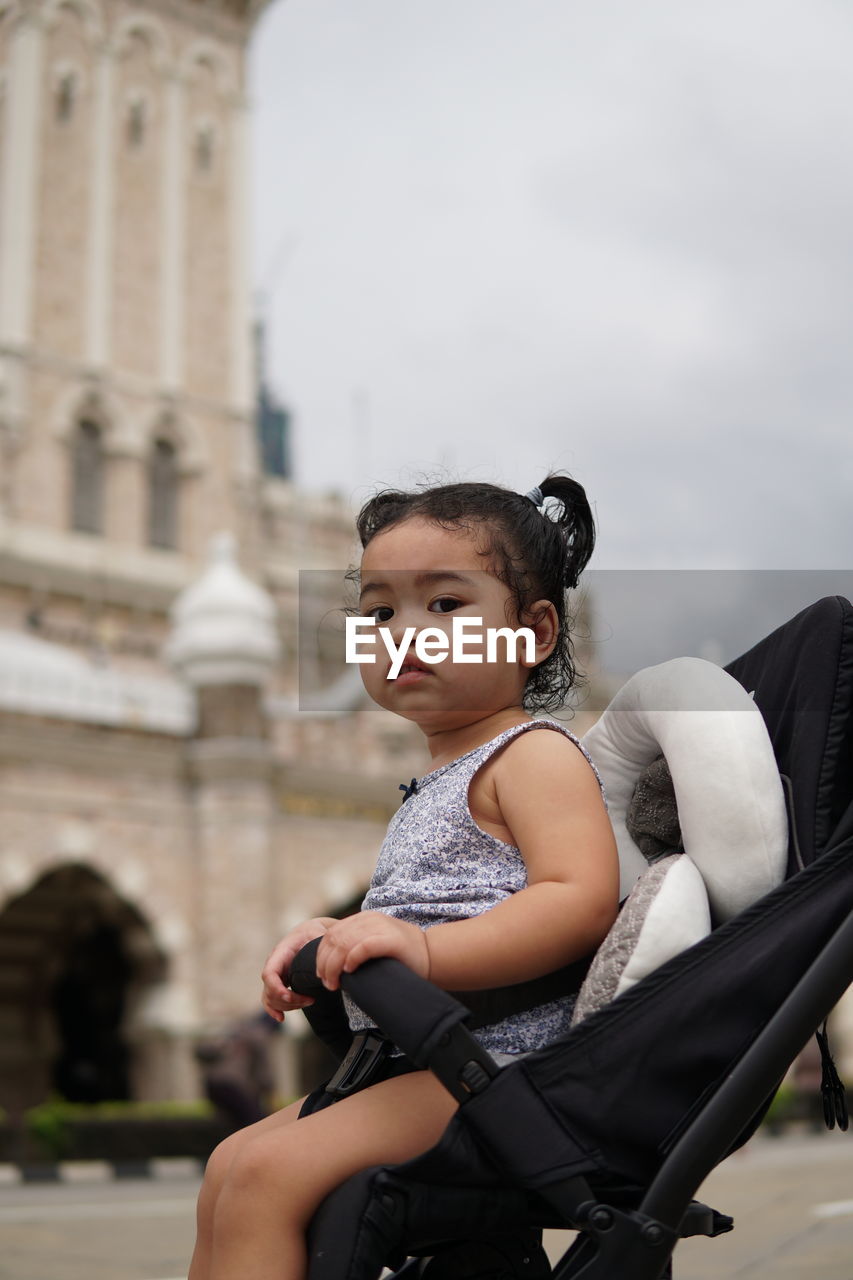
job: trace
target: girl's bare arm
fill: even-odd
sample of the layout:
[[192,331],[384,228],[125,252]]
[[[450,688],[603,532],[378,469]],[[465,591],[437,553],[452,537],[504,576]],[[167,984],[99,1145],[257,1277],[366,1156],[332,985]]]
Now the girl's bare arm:
[[617,917],[619,874],[615,839],[595,775],[583,754],[565,736],[545,731],[522,734],[496,759],[491,773],[498,809],[526,863],[529,886],[482,915],[457,924],[436,926],[427,933],[432,980],[443,986],[465,989],[508,984],[534,978],[587,955],[598,946]]
[[351,972],[372,955],[394,955],[445,989],[470,990],[516,983],[545,974],[586,955],[598,946],[617,916],[619,874],[615,840],[594,773],[579,748],[562,735],[545,731],[520,735],[494,761],[488,773],[497,811],[525,860],[529,886],[483,914],[467,920],[437,925],[425,931],[377,913],[364,913],[333,926],[324,937],[318,957],[318,972],[329,987],[336,988],[341,971]]

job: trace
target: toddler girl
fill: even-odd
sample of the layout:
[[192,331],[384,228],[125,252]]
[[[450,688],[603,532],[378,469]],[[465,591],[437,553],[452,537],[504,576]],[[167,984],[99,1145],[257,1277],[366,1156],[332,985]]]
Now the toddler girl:
[[[366,504],[357,521],[362,544],[360,613],[388,631],[388,644],[375,645],[375,661],[360,666],[367,691],[378,704],[416,723],[425,736],[433,767],[411,787],[392,822],[362,912],[342,920],[316,918],[292,930],[273,950],[263,971],[264,1007],[276,1019],[311,1002],[285,986],[291,961],[305,943],[320,936],[316,972],[330,991],[369,957],[393,956],[446,990],[476,991],[520,984],[571,966],[594,952],[616,917],[618,890],[617,852],[597,776],[577,739],[561,725],[528,714],[563,706],[576,677],[566,615],[566,589],[574,586],[593,549],[595,524],[582,487],[566,476],[552,475],[527,496],[488,484],[454,484],[413,493],[383,492]],[[232,1135],[212,1153],[199,1199],[198,1236],[189,1280],[300,1280],[305,1274],[304,1230],[325,1195],[361,1168],[410,1160],[436,1143],[457,1105],[429,1072],[398,1070],[386,1078],[323,1109],[300,1116],[301,1102]],[[568,988],[561,995],[477,1030],[477,1039],[493,1053],[516,1054],[536,1049],[568,1029],[574,997]],[[452,619],[466,619],[464,652],[453,656]],[[529,643],[506,644],[499,631],[529,629]],[[369,1025],[361,1011],[347,1002],[352,1029]],[[434,647],[414,643],[427,627]],[[450,653],[441,661],[437,656],[444,636]]]

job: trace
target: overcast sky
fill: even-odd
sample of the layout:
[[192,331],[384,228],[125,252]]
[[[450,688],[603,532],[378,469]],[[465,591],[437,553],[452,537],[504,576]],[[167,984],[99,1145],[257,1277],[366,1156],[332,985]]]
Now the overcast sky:
[[309,489],[338,489],[357,503],[376,487],[412,483],[424,472],[497,481],[526,491],[551,468],[569,469],[587,487],[599,520],[598,569],[845,569],[853,565],[853,254],[853,7],[844,0],[491,0],[275,0],[258,22],[251,53],[255,281],[268,324],[268,378],[294,412],[296,478]]

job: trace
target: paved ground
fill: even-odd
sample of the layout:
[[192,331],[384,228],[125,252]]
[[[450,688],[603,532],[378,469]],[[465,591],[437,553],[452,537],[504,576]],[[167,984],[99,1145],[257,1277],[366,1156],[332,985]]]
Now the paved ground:
[[[737,1231],[723,1238],[683,1242],[677,1255],[676,1280],[853,1280],[853,1138],[853,1134],[757,1141],[715,1173],[702,1194],[712,1205],[736,1217]],[[198,1185],[197,1177],[175,1176],[168,1180],[0,1187],[0,1280],[183,1280],[192,1244],[194,1203]]]
[[[684,1240],[676,1249],[674,1269],[675,1280],[853,1280],[853,1132],[835,1133],[812,1137],[757,1139],[715,1171],[697,1197],[735,1219],[735,1230],[725,1236]],[[560,1256],[555,1239],[548,1241],[552,1261]]]
[[193,1238],[193,1218],[198,1179],[179,1178],[174,1181],[122,1181],[99,1184],[42,1185],[34,1184],[0,1189],[0,1279],[5,1280],[181,1280],[186,1274]]

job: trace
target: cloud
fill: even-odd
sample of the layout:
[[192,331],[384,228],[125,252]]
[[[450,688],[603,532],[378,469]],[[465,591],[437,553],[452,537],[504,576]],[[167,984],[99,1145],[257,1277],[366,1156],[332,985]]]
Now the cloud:
[[853,314],[850,273],[853,179],[848,157],[853,111],[849,90],[853,15],[837,0],[726,0],[705,8],[668,0],[565,4],[563,0],[358,0],[291,0],[266,12],[254,44],[256,241],[260,278],[284,237],[295,246],[277,280],[269,280],[270,378],[297,411],[299,476],[311,488],[337,486],[354,495],[437,465],[527,488],[554,465],[574,471],[598,500],[601,565],[817,567],[849,562],[853,375],[847,347]]

